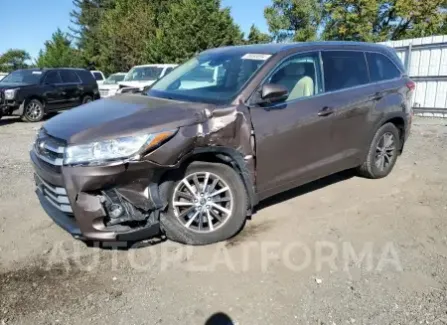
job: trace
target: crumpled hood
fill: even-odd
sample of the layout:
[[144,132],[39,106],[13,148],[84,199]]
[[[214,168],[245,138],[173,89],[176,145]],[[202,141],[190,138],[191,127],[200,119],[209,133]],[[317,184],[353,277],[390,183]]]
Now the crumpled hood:
[[44,128],[49,135],[65,140],[69,144],[87,143],[96,141],[141,133],[148,133],[174,129],[182,126],[191,125],[204,122],[207,118],[206,109],[211,109],[213,105],[197,103],[174,101],[154,98],[146,96],[129,94],[125,94],[95,101],[78,107],[57,115],[44,124]]

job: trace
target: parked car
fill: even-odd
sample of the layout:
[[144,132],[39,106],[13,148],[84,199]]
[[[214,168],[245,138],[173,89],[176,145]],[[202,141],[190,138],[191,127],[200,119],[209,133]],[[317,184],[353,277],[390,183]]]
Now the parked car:
[[14,115],[21,116],[23,120],[31,122],[41,121],[46,113],[67,109],[95,100],[99,98],[98,86],[89,71],[81,69],[61,68],[57,69],[30,69],[16,70],[8,75],[0,81],[0,117],[3,115]]
[[[260,201],[279,193],[343,170],[356,168],[360,174],[373,179],[385,177],[391,172],[409,134],[412,117],[410,101],[415,84],[409,78],[395,52],[390,48],[375,44],[340,42],[276,44],[221,48],[205,51],[173,71],[155,84],[143,95],[123,94],[104,101],[90,103],[50,119],[40,131],[31,154],[40,202],[51,218],[76,238],[83,240],[118,241],[134,241],[164,234],[172,240],[189,244],[208,244],[228,239],[239,232]],[[181,89],[183,78],[204,67],[221,67],[219,82],[210,86]]]
[[116,73],[109,76],[99,87],[99,91],[102,98],[104,98],[114,96],[119,88],[119,86],[118,82],[122,81],[126,75],[126,73],[120,72],[121,73]]
[[141,92],[144,88],[144,87],[152,85],[154,82],[163,77],[169,73],[178,66],[175,64],[151,64],[138,66],[133,67],[127,74],[122,82],[119,82],[120,88],[129,88],[127,87],[138,88]]
[[104,81],[106,78],[103,72],[101,71],[95,70],[91,70],[93,71],[90,71],[96,81],[98,85],[102,85]]

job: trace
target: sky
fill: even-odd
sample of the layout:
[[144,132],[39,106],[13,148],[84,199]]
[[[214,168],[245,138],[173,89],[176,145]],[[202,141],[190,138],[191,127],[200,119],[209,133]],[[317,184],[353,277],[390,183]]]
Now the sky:
[[[72,0],[0,0],[1,6],[0,13],[0,29],[1,33],[0,42],[0,54],[11,48],[23,49],[29,52],[32,58],[36,58],[45,41],[51,38],[52,33],[59,27],[62,31],[67,31],[70,24],[69,12],[73,9]],[[231,8],[232,14],[236,22],[247,35],[250,27],[254,22],[262,31],[267,31],[267,26],[263,14],[264,8],[271,3],[271,0],[222,0],[222,5]]]

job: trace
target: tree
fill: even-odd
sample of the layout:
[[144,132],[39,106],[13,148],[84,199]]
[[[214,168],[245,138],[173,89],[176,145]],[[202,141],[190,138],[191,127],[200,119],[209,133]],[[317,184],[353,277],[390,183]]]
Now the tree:
[[156,37],[154,41],[148,47],[149,60],[152,62],[175,63],[182,63],[199,52],[211,48],[223,46],[243,44],[243,34],[238,25],[235,24],[230,12],[230,8],[221,8],[221,4],[220,0],[181,0],[176,2],[171,3],[169,9],[161,18],[161,28],[157,30]]
[[13,71],[19,69],[27,68],[29,64],[25,63],[31,59],[29,53],[24,50],[16,49],[10,49],[4,53],[0,57],[0,71],[8,72]]
[[366,41],[379,41],[421,37],[436,34],[441,32],[443,23],[446,17],[444,0],[345,0],[331,0],[325,2],[324,7],[325,10],[326,24],[323,35],[327,39],[353,40]]
[[78,50],[72,47],[71,41],[66,34],[59,29],[52,35],[51,40],[45,42],[45,49],[40,51],[36,63],[37,66],[42,68],[47,67],[47,68],[68,67],[77,67],[81,65],[79,54]]
[[147,47],[151,40],[155,38],[156,33],[156,29],[154,25],[155,18],[155,13],[153,8],[147,0],[116,0],[113,8],[104,13],[98,30],[99,42],[99,53],[97,57],[100,68],[109,73],[120,71],[127,71],[133,66],[139,64],[148,63],[147,54]]
[[269,43],[272,41],[272,37],[270,35],[263,33],[253,24],[250,29],[250,30],[247,41],[245,42],[248,44],[258,44]]
[[381,29],[376,33],[374,32],[375,24],[378,18],[379,2],[381,0],[332,0],[324,2],[324,12],[326,23],[323,33],[323,38],[330,40],[367,41],[371,42],[380,40]]
[[441,0],[272,0],[273,4],[265,9],[265,14],[270,30],[274,35],[277,41],[291,40],[296,41],[305,41],[319,38],[331,40],[367,41],[371,42],[420,37],[437,34],[444,34],[447,30],[447,0]]
[[113,8],[116,1],[114,0],[73,0],[73,4],[75,8],[70,14],[72,26],[70,28],[71,34],[77,41],[77,45],[81,51],[81,55],[84,65],[89,65],[93,68],[98,60],[98,56],[100,55],[100,42],[105,40],[101,39],[99,30],[103,16],[105,15],[107,11]]
[[264,12],[265,17],[269,26],[269,30],[273,35],[275,40],[279,42],[286,41],[307,41],[316,39],[318,29],[322,21],[322,6],[319,0],[273,0],[272,5],[267,7]]

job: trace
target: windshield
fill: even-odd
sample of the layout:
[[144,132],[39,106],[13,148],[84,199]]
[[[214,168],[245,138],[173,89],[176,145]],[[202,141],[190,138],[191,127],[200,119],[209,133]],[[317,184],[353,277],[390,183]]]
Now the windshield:
[[38,84],[40,81],[42,75],[42,71],[36,70],[17,70],[13,72],[12,72],[1,80],[0,79],[0,83],[8,83],[29,84]]
[[154,80],[158,79],[161,74],[164,68],[160,67],[151,66],[149,67],[135,67],[130,70],[127,74],[124,79],[124,81],[131,81],[150,80]]
[[110,76],[104,81],[104,84],[117,84],[119,82],[124,80],[125,75],[123,74],[114,74]]
[[218,103],[223,103],[231,101],[241,90],[245,84],[271,55],[261,54],[243,53],[239,52],[230,54],[214,53],[204,53],[192,59],[173,71],[154,85],[147,94],[151,96],[191,101]]

